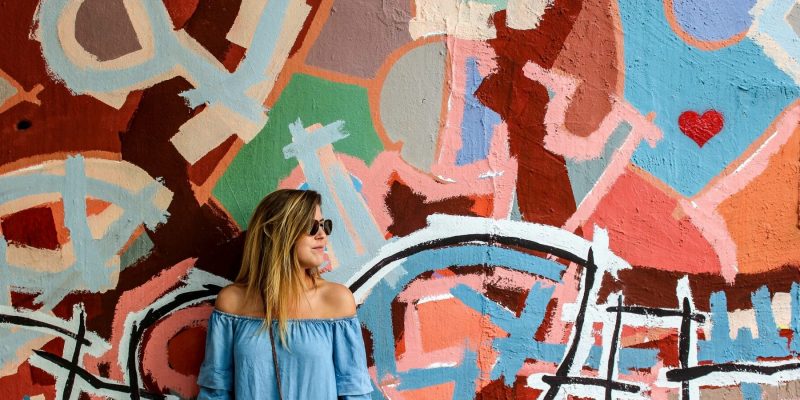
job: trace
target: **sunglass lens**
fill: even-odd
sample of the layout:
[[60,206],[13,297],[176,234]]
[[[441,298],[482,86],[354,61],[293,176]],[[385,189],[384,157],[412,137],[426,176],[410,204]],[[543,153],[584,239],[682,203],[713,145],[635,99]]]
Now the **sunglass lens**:
[[326,234],[326,235],[330,235],[332,231],[332,221],[329,219],[327,219],[323,221],[323,226],[322,224],[323,229]]

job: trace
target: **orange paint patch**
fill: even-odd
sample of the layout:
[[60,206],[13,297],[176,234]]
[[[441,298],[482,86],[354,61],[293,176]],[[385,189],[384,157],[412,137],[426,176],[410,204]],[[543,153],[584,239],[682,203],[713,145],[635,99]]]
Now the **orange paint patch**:
[[406,400],[419,400],[442,399],[452,399],[455,386],[454,381],[443,384],[434,386],[430,386],[415,390],[403,391],[402,399]]
[[86,200],[87,216],[97,215],[101,213],[109,207],[111,203],[98,199],[89,198]]
[[417,305],[417,311],[419,317],[423,351],[430,352],[457,346],[462,346],[468,341],[474,348],[480,343],[483,331],[482,322],[483,316],[456,299],[439,300]]
[[798,209],[798,182],[800,178],[800,128],[797,128],[784,146],[771,157],[764,172],[743,189],[720,204],[718,210],[725,220],[730,234],[737,246],[737,259],[740,273],[754,273],[767,271],[789,264],[800,264],[800,235]]

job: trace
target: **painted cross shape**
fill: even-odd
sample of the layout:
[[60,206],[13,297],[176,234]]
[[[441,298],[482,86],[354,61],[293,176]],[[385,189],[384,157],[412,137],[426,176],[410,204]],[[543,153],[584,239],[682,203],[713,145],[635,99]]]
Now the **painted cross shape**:
[[465,285],[459,285],[451,289],[451,293],[469,307],[479,312],[488,314],[493,322],[508,333],[508,337],[494,339],[494,347],[502,355],[492,370],[490,377],[494,380],[503,377],[506,386],[511,386],[514,382],[516,373],[521,369],[525,360],[530,358],[555,363],[560,362],[563,354],[564,345],[540,342],[532,338],[533,334],[543,322],[548,304],[555,286],[543,286],[540,282],[536,282],[530,290],[523,310],[518,318],[510,311]]
[[322,212],[334,222],[334,226],[349,228],[348,235],[331,235],[330,240],[337,260],[347,260],[346,264],[326,274],[327,279],[335,281],[345,281],[356,272],[358,265],[377,251],[384,244],[383,235],[373,221],[369,208],[354,186],[350,175],[332,151],[332,144],[349,136],[343,129],[344,121],[337,121],[311,131],[303,127],[303,122],[299,118],[288,126],[292,136],[292,143],[285,146],[283,150],[285,159],[296,158],[300,164],[307,184],[310,188],[319,192],[325,200],[322,204]]

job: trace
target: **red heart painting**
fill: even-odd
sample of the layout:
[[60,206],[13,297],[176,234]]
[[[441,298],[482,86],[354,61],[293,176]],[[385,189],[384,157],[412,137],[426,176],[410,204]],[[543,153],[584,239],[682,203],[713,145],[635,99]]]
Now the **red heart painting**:
[[715,110],[709,110],[701,115],[694,111],[685,111],[679,117],[678,122],[680,130],[687,136],[693,140],[701,147],[709,140],[722,130],[724,123],[724,119],[721,113]]

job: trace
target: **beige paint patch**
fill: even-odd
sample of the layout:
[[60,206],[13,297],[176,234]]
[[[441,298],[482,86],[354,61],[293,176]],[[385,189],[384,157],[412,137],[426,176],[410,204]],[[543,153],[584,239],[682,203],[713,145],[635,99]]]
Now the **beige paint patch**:
[[496,38],[496,30],[491,21],[491,16],[494,11],[494,6],[487,4],[457,0],[417,0],[416,5],[416,15],[409,23],[409,32],[412,38],[417,39],[428,36],[445,34],[463,39],[474,40],[483,40]]
[[[743,396],[741,390],[735,387],[725,387],[723,388],[705,388],[701,389],[700,394],[701,392],[700,400],[743,400]],[[676,393],[675,399],[680,398]]]
[[509,0],[506,10],[507,14],[507,20],[506,25],[511,28],[519,30],[528,30],[537,28],[546,9],[553,5],[553,0]]
[[775,385],[762,385],[762,400],[793,400],[800,399],[800,381],[789,381],[791,382],[782,383]]
[[772,302],[772,309],[775,321],[779,329],[791,329],[791,314],[792,310],[791,303],[791,294],[783,292],[778,292],[773,295]]
[[[137,193],[146,187],[157,181],[143,170],[137,166],[128,162],[120,161],[96,159],[87,159],[85,162],[86,176],[107,182],[121,187],[133,193]],[[173,193],[159,182],[158,187],[152,199],[153,205],[160,210],[166,210],[171,202]]]
[[229,41],[245,48],[249,48],[254,33],[267,2],[262,0],[242,0],[237,16],[226,37]]
[[749,309],[745,310],[736,310],[728,313],[730,330],[729,333],[730,337],[734,339],[738,337],[739,331],[741,329],[747,329],[751,331],[753,339],[754,338],[758,337],[758,329],[754,309]]
[[72,241],[62,245],[60,249],[54,250],[36,248],[25,246],[20,246],[13,244],[9,244],[6,255],[6,260],[9,264],[35,271],[52,273],[64,270],[72,266],[76,262]]
[[92,215],[87,217],[87,222],[93,239],[98,240],[105,236],[109,227],[123,215],[124,211],[122,208],[114,204],[111,204],[99,214]]
[[210,151],[216,148],[233,134],[237,134],[243,141],[248,142],[254,138],[262,127],[221,105],[211,105],[181,126],[178,132],[170,140],[176,148],[189,163],[194,164]]

